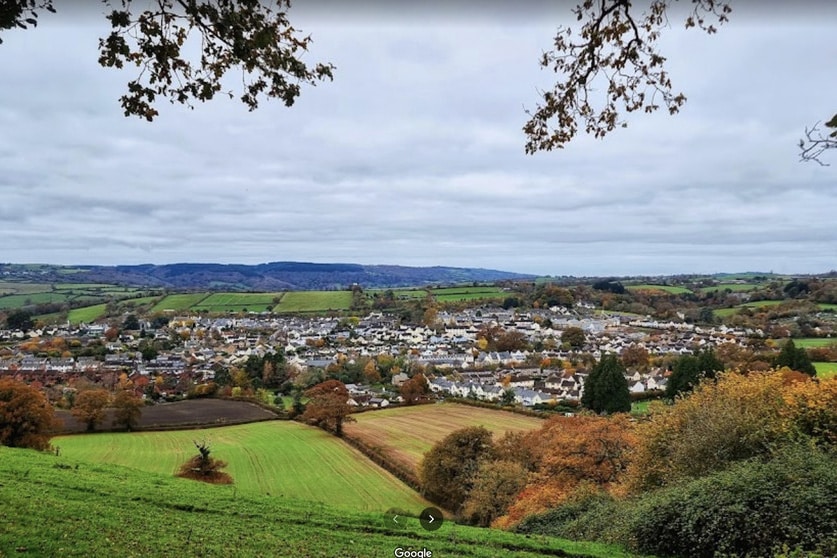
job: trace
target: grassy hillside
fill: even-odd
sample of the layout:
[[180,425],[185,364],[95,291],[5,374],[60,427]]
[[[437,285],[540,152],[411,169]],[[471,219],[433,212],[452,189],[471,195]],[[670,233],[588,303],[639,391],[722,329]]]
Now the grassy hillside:
[[436,443],[455,430],[469,426],[483,426],[494,433],[496,439],[508,431],[521,431],[539,428],[542,424],[542,419],[502,411],[449,403],[442,404],[411,406],[364,413],[353,415],[357,422],[345,424],[344,430],[348,436],[355,437],[372,446],[383,447],[394,460],[415,470],[426,452]]
[[227,470],[234,478],[238,489],[243,492],[304,499],[346,509],[382,512],[392,507],[420,510],[429,504],[403,483],[340,440],[322,430],[289,421],[266,422],[210,429],[160,432],[111,433],[57,437],[52,442],[61,448],[62,455],[92,463],[108,463],[129,466],[155,473],[174,474],[182,463],[195,452],[193,440],[208,440],[214,456],[229,463]]
[[0,556],[194,556],[211,557],[278,556],[391,557],[395,548],[430,549],[433,557],[457,556],[494,558],[500,556],[631,557],[617,548],[599,544],[577,543],[547,537],[515,535],[499,531],[464,527],[447,522],[436,532],[423,531],[414,519],[399,518],[403,526],[394,524],[390,515],[354,513],[284,497],[251,495],[234,486],[214,486],[113,465],[87,463],[73,459],[0,446]]

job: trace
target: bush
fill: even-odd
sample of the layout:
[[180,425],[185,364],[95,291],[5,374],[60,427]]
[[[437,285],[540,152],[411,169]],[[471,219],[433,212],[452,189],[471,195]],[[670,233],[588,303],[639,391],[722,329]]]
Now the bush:
[[739,463],[727,470],[677,486],[660,490],[640,498],[631,519],[631,537],[636,550],[661,556],[674,555],[712,558],[718,554],[749,557],[771,556],[785,547],[814,551],[825,546],[833,546],[837,529],[837,459],[834,455],[805,446],[786,448],[775,458],[766,462],[756,460]]

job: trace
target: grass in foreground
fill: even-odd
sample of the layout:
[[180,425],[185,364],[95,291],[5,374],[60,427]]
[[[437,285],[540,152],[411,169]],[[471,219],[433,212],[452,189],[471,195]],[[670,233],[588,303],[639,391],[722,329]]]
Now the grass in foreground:
[[446,522],[437,532],[422,531],[415,519],[400,517],[403,527],[396,526],[389,515],[352,513],[309,502],[241,493],[235,485],[217,486],[111,465],[86,463],[66,457],[0,447],[0,556],[200,556],[207,557],[270,556],[377,557],[392,556],[395,548],[430,549],[434,558],[458,556],[493,558],[499,556],[528,557],[545,556],[630,558],[634,556],[610,545],[574,542],[550,537],[516,535],[500,531],[465,527]]
[[192,441],[208,441],[214,457],[228,462],[227,472],[231,474],[239,491],[315,501],[346,509],[382,512],[392,507],[421,510],[429,504],[406,485],[347,444],[322,430],[288,421],[271,421],[251,424],[209,429],[157,432],[107,433],[55,437],[53,444],[60,447],[62,455],[91,463],[109,463],[128,466],[154,473],[175,474],[183,462],[197,452]]
[[516,414],[510,412],[450,403],[410,406],[363,413],[353,415],[357,422],[349,423],[343,427],[347,435],[358,438],[373,446],[385,447],[395,460],[416,470],[425,453],[436,443],[455,430],[470,426],[483,426],[494,433],[495,439],[500,437],[507,431],[524,431],[540,428],[543,423],[542,419]]

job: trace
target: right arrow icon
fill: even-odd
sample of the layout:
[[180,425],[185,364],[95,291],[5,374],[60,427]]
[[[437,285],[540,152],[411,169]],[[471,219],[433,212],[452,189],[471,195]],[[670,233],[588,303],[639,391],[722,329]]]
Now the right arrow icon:
[[438,508],[430,507],[422,511],[419,518],[421,526],[426,530],[433,531],[441,527],[444,520],[443,514]]

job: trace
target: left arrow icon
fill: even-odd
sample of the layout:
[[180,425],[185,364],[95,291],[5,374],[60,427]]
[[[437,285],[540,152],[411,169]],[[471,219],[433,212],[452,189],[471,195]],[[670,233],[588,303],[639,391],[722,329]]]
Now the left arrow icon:
[[396,515],[393,517],[393,521],[396,523],[398,523],[397,519],[398,517],[398,515]]

